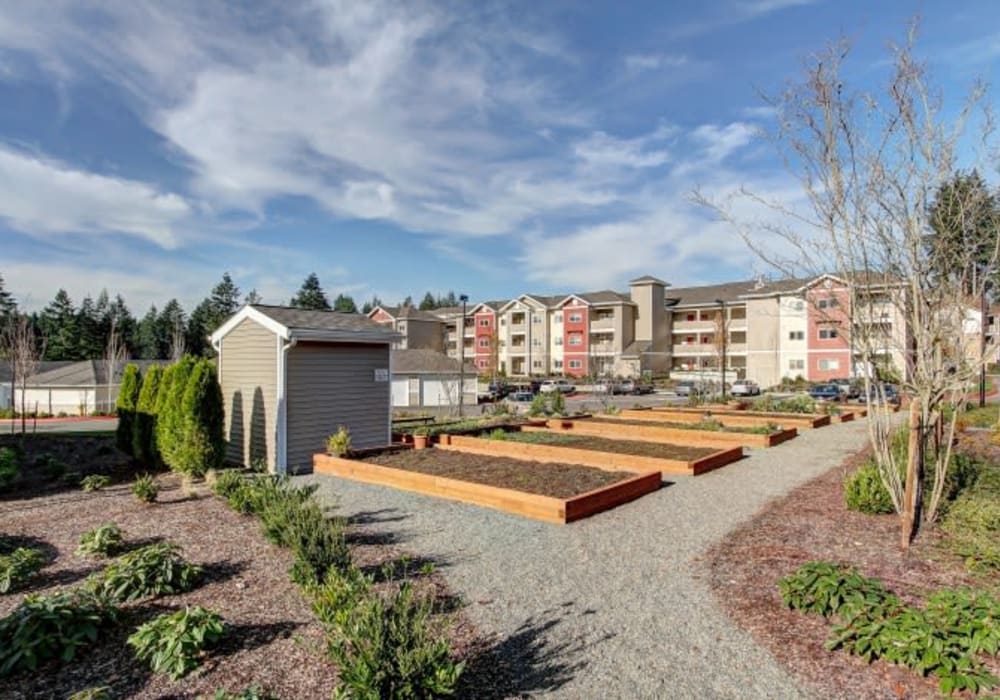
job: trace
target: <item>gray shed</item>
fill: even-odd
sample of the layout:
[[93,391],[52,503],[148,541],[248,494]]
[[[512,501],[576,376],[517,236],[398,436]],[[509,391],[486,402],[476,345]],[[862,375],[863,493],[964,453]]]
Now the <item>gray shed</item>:
[[342,424],[350,431],[354,448],[379,447],[391,441],[391,344],[399,336],[359,314],[247,304],[210,336],[218,355],[218,371],[226,409],[225,426],[229,461],[249,465],[264,461],[272,471],[298,473],[311,471],[312,454],[324,451],[327,437]]

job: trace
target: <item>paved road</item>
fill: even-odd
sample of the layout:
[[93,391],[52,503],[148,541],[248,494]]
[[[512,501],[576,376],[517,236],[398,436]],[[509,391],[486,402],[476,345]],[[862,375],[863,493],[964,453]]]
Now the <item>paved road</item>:
[[[799,438],[774,449],[753,451],[743,461],[695,478],[678,478],[676,483],[612,511],[566,526],[550,525],[468,505],[329,477],[299,477],[322,484],[320,494],[338,505],[341,513],[367,523],[372,530],[393,537],[412,554],[437,561],[452,587],[468,603],[467,612],[480,630],[499,639],[496,655],[486,661],[498,675],[509,669],[512,680],[505,685],[506,695],[534,694],[563,698],[814,698],[726,618],[704,581],[698,558],[735,526],[752,516],[763,504],[835,466],[865,441],[863,421],[803,432]],[[493,697],[482,687],[475,696]]]
[[[117,424],[117,419],[95,419],[73,420],[45,419],[33,424],[31,420],[27,420],[27,433],[34,433],[95,432],[115,431]],[[20,420],[14,421],[4,419],[0,421],[0,434],[10,434],[13,422],[13,431],[19,432],[21,428]]]

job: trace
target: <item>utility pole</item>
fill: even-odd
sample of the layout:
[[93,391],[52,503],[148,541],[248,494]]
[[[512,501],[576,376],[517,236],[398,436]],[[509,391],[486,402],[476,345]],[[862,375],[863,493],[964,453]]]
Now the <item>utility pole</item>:
[[980,291],[980,310],[981,314],[980,321],[980,366],[979,389],[979,407],[985,407],[986,403],[986,361],[985,354],[986,344],[985,335],[987,311],[985,288]]
[[721,333],[722,337],[721,348],[721,374],[722,402],[725,403],[727,398],[726,387],[727,333],[726,304],[725,300],[721,299],[717,299],[715,303],[721,306]]
[[459,345],[460,379],[458,403],[458,414],[460,418],[463,416],[464,402],[464,347],[465,343],[464,339],[465,333],[466,311],[466,307],[469,297],[465,294],[461,294],[459,298],[462,304],[461,320],[459,324],[456,324]]

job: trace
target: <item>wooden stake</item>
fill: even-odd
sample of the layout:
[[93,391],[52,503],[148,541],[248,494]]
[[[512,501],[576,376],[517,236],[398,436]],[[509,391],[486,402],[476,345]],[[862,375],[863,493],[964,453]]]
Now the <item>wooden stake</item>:
[[920,423],[921,417],[919,400],[915,397],[910,400],[909,423],[909,433],[906,476],[902,520],[901,539],[900,543],[903,550],[908,548],[915,534],[915,530],[917,514],[917,502],[919,498],[922,460],[920,435],[921,429]]

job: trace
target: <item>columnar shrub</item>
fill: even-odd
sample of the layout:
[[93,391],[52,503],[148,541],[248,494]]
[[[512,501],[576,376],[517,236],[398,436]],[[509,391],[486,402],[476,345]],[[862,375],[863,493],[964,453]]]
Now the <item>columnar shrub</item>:
[[202,360],[195,364],[187,381],[180,408],[181,413],[177,423],[178,428],[177,435],[178,441],[172,452],[173,461],[170,466],[184,474],[200,477],[209,469],[215,469],[222,465],[225,451],[223,416],[223,400],[221,390],[214,367],[210,361]]
[[161,391],[163,401],[158,401],[159,407],[156,424],[156,436],[158,449],[163,460],[169,467],[179,471],[181,445],[184,428],[183,402],[189,379],[196,363],[193,358],[186,356],[167,369],[164,378],[164,385]]
[[119,389],[116,405],[118,420],[118,424],[116,432],[116,442],[119,449],[129,454],[133,454],[133,429],[142,381],[141,372],[136,364],[128,364],[125,368]]
[[163,370],[159,365],[154,365],[149,368],[143,380],[137,403],[132,438],[132,453],[141,463],[151,466],[159,459],[156,448],[155,430],[157,403],[163,376]]

